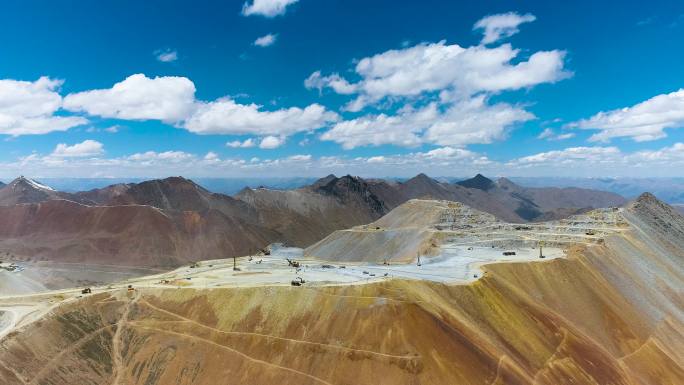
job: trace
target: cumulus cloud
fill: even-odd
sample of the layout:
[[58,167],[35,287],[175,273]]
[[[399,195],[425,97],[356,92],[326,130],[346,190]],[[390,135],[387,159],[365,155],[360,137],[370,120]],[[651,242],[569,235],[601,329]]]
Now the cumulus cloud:
[[272,34],[268,34],[258,38],[254,41],[254,45],[261,47],[267,47],[272,45],[276,42],[277,36],[278,35]]
[[64,100],[64,109],[76,112],[82,112],[107,118],[113,118],[133,120],[158,120],[168,123],[177,123],[190,115],[194,108],[195,101],[194,97],[195,91],[194,83],[185,77],[173,77],[169,76],[149,78],[142,74],[135,74],[107,89],[91,90],[67,95]]
[[236,140],[227,142],[226,145],[227,147],[236,148],[250,148],[255,146],[256,144],[255,140],[253,138],[249,138],[242,141]]
[[264,149],[273,149],[277,148],[281,146],[285,143],[285,137],[267,136],[260,141],[259,148]]
[[350,149],[361,146],[390,144],[409,147],[419,145],[422,141],[420,134],[429,124],[438,118],[439,113],[435,104],[431,104],[426,107],[416,110],[405,110],[395,115],[380,114],[376,115],[368,115],[353,119],[340,122],[336,124],[329,130],[320,136],[322,140],[333,141],[340,144],[346,149]]
[[303,108],[294,107],[272,111],[262,110],[262,106],[251,104],[246,105],[240,104],[229,98],[224,98],[211,102],[199,103],[194,114],[185,121],[184,127],[190,131],[199,134],[225,134],[288,135],[298,132],[316,129],[338,119],[337,114],[329,111],[319,104],[313,104]]
[[464,48],[456,44],[449,45],[444,40],[437,43],[423,43],[400,50],[392,50],[361,59],[354,69],[361,79],[358,83],[351,83],[337,74],[326,76],[321,75],[320,71],[314,72],[305,82],[306,87],[320,89],[328,87],[341,94],[359,93],[357,100],[351,102],[348,109],[352,111],[357,111],[369,104],[386,97],[415,97],[428,92],[446,91],[456,97],[466,97],[483,92],[493,93],[532,87],[539,84],[556,82],[571,75],[564,68],[564,51],[556,50],[535,52],[525,60],[517,60],[520,51],[507,44],[492,48],[477,46]]
[[104,147],[102,143],[94,140],[87,140],[70,146],[64,143],[58,144],[50,156],[59,157],[79,157],[98,156],[104,154]]
[[161,62],[173,62],[177,60],[178,59],[178,55],[177,51],[168,49],[166,50],[158,50],[154,52],[154,54],[157,60]]
[[297,2],[299,0],[252,0],[244,3],[242,10],[243,16],[258,15],[270,18],[285,14],[286,10],[288,6]]
[[70,116],[59,116],[53,115],[61,108],[63,101],[58,91],[63,81],[42,77],[33,82],[7,79],[0,80],[0,134],[4,134],[16,136],[22,135],[41,134],[57,131],[65,131],[70,128],[89,123],[85,118]]
[[440,145],[461,147],[470,144],[487,143],[504,138],[508,127],[533,119],[534,115],[520,108],[504,103],[489,105],[483,95],[449,105],[441,111],[435,102],[419,109],[405,108],[395,115],[368,115],[338,123],[322,135],[320,139],[337,142],[347,149],[369,145],[376,146],[386,144],[409,147],[425,143],[432,143]]
[[70,94],[64,99],[64,105],[67,110],[103,117],[133,120],[159,120],[198,134],[272,135],[287,136],[298,132],[315,130],[339,119],[338,115],[317,104],[312,104],[303,108],[295,107],[285,108],[269,111],[256,104],[241,104],[229,97],[220,98],[214,101],[203,101],[195,99],[195,85],[190,79],[183,77],[161,77],[149,78],[142,74],[135,74],[107,89],[99,89]]
[[519,32],[518,26],[521,24],[531,22],[537,19],[533,14],[527,14],[521,15],[515,12],[507,12],[509,13],[498,14],[487,16],[478,21],[473,28],[475,30],[483,30],[483,36],[481,44],[489,44],[511,36]]
[[[356,96],[343,107],[349,112],[358,112],[371,105],[380,110],[403,105],[392,113],[373,113],[337,123],[320,137],[324,140],[335,141],[347,149],[368,145],[384,145],[412,146],[428,143],[446,146],[462,147],[469,144],[488,143],[505,138],[511,127],[536,118],[522,107],[504,103],[490,104],[491,97],[502,92],[530,88],[540,84],[557,82],[572,75],[564,66],[565,51],[559,50],[533,52],[529,57],[521,57],[519,50],[506,43],[492,48],[484,45],[465,47],[443,41],[435,43],[421,43],[413,46],[390,50],[358,60],[354,70],[359,81],[351,82],[337,73],[326,75],[316,70],[304,82],[306,88],[322,90],[328,88],[339,94]],[[482,28],[492,41],[514,34],[519,24],[534,20],[534,16],[510,13],[490,16],[479,21],[475,28]]]
[[591,136],[589,140],[606,142],[613,138],[628,137],[638,142],[649,141],[666,137],[665,128],[679,128],[684,126],[684,89],[667,94],[660,94],[633,106],[605,112],[600,112],[590,118],[570,124],[570,127],[599,130],[599,132]]
[[470,144],[487,143],[504,138],[507,128],[515,124],[524,122],[534,119],[534,115],[520,108],[504,103],[489,105],[484,96],[478,96],[455,104],[450,107],[434,122],[428,128],[425,134],[425,139],[430,142],[441,145],[462,146]]

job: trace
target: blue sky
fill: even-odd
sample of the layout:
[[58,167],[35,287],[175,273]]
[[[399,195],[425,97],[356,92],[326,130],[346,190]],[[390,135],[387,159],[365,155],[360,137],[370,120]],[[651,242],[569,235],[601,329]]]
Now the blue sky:
[[0,8],[0,176],[155,177],[180,174],[190,176],[294,176],[348,173],[370,176],[408,176],[418,172],[457,177],[482,172],[492,175],[531,176],[680,176],[684,158],[684,70],[684,2],[503,2],[303,0],[197,1],[54,1],[4,1]]

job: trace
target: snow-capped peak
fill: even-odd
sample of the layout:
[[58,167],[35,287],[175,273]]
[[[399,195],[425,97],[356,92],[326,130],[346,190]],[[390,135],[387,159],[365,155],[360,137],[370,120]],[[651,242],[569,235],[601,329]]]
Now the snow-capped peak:
[[18,179],[19,181],[23,181],[27,183],[34,188],[42,190],[53,191],[55,191],[52,187],[48,186],[29,178],[23,177],[25,176],[20,176]]

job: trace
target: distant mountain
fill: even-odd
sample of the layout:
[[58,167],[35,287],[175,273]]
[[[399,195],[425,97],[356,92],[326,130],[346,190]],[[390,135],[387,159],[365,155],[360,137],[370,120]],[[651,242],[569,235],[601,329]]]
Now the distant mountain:
[[382,183],[370,183],[358,177],[346,176],[340,178],[327,176],[308,186],[293,190],[275,190],[263,188],[252,189],[247,187],[234,197],[246,203],[256,211],[259,225],[272,229],[283,235],[283,240],[289,244],[304,247],[316,242],[335,230],[373,221],[388,211],[385,201],[373,192],[374,188]]
[[[345,224],[349,227],[375,220],[406,201],[419,198],[457,201],[510,222],[520,222],[555,219],[579,213],[593,208],[623,205],[627,200],[616,194],[584,189],[525,188],[503,178],[495,182],[479,174],[471,179],[452,184],[438,181],[424,174],[419,174],[413,178],[400,182],[346,176],[339,178],[333,175],[329,175],[304,188],[286,191],[263,189],[245,189],[235,197],[254,206],[257,211],[265,211],[279,214],[270,216],[269,221],[274,220],[273,216],[304,216],[310,219],[311,202],[317,202],[314,206],[331,225],[321,224],[321,233]],[[339,212],[340,205],[350,209]],[[291,229],[292,232],[303,233],[303,231]]]
[[476,176],[470,179],[465,180],[455,183],[467,188],[471,188],[480,190],[487,191],[495,187],[496,187],[493,181],[487,178],[480,174],[477,174]]
[[217,210],[228,215],[245,218],[248,214],[249,208],[242,202],[226,195],[213,193],[209,191],[190,180],[182,177],[170,177],[163,179],[157,179],[139,183],[119,184],[75,194],[84,199],[90,200],[99,205],[115,206],[120,205],[146,205],[155,207],[162,210],[192,211],[203,212],[210,210]]
[[[194,182],[212,192],[229,195],[233,195],[237,193],[246,186],[256,188],[260,186],[277,189],[293,189],[302,187],[311,184],[318,178],[310,177],[229,177],[223,178],[193,177]],[[143,183],[149,178],[61,178],[49,177],[40,179],[42,183],[48,185],[57,190],[71,193],[105,188],[112,185],[121,184]]]
[[252,253],[276,239],[277,235],[266,229],[251,225],[239,219],[213,211],[202,214],[191,211],[163,211],[151,206],[134,205],[114,206],[88,206],[65,200],[51,200],[47,202],[0,207],[0,250],[9,251],[18,258],[35,261],[48,260],[64,262],[94,263],[133,266],[171,268],[190,261],[221,258]]
[[422,174],[403,182],[361,178],[349,175],[339,177],[329,175],[303,187],[289,190],[262,188],[245,188],[234,196],[212,192],[190,180],[179,176],[134,183],[120,183],[97,189],[72,194],[57,191],[37,181],[21,177],[0,189],[0,205],[7,207],[0,210],[0,248],[27,259],[52,259],[64,261],[93,261],[151,267],[172,267],[193,260],[245,255],[276,241],[299,247],[310,246],[335,231],[375,221],[403,203],[418,198],[456,201],[510,222],[557,219],[598,207],[622,205],[626,200],[615,194],[577,188],[525,188],[503,178],[495,182],[481,175],[458,183],[441,182]]
[[20,176],[8,184],[0,187],[0,206],[9,206],[17,204],[42,202],[50,200],[63,199],[71,200],[81,203],[93,203],[71,194],[57,191],[50,187],[35,180]]
[[654,194],[660,199],[670,204],[684,204],[684,177],[664,177],[642,178],[619,177],[593,178],[549,177],[514,177],[510,178],[516,183],[530,187],[571,187],[582,188],[606,191],[616,193],[629,199],[633,199],[639,196],[643,191],[649,191]]
[[676,209],[679,212],[683,214],[684,214],[684,204],[673,204],[672,207]]

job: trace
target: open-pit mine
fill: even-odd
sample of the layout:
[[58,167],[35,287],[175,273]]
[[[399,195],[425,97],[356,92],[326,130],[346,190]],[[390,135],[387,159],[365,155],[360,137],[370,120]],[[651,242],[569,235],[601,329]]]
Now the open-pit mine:
[[32,264],[0,265],[0,337],[0,384],[162,384],[502,384],[684,384],[684,217],[648,193],[623,207],[598,209],[558,221],[511,224],[457,202],[412,199],[374,222],[335,232],[305,249],[274,244],[250,256],[198,261],[170,271],[123,277],[110,284],[47,289],[31,276]]

